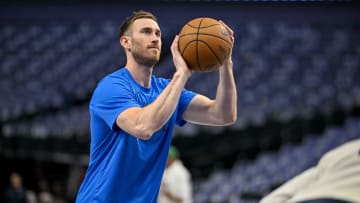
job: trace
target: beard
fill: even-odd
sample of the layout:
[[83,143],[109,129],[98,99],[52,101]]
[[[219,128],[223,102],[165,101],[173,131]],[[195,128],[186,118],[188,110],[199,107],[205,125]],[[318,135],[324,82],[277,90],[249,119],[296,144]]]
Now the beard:
[[151,55],[147,54],[148,52],[149,51],[142,47],[144,46],[139,44],[141,43],[135,43],[135,47],[133,48],[131,53],[132,53],[134,59],[138,64],[150,67],[153,67],[159,60],[160,53],[159,55]]
[[147,56],[139,52],[133,51],[132,54],[134,59],[138,64],[150,67],[152,67],[159,61],[159,57],[155,56]]

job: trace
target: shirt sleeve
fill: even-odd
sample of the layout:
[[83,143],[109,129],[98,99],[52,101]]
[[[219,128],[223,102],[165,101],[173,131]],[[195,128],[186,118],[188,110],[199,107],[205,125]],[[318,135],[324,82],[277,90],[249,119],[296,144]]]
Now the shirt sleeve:
[[193,92],[186,89],[183,89],[183,90],[180,97],[179,101],[178,110],[176,121],[179,126],[182,126],[186,124],[186,122],[187,121],[183,120],[183,114],[192,100],[196,95],[197,94]]
[[99,117],[106,123],[109,128],[115,131],[120,129],[116,124],[117,116],[121,114],[125,110],[132,107],[140,107],[140,104],[134,99],[134,94],[128,84],[126,84],[125,80],[116,81],[106,78],[99,83],[94,93],[90,103],[90,109]]

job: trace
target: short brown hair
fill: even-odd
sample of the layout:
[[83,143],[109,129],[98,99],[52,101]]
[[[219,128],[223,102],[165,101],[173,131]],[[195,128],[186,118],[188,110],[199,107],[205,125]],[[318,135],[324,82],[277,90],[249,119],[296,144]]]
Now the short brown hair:
[[124,35],[124,34],[128,29],[133,22],[138,19],[145,18],[153,19],[156,23],[157,22],[157,18],[151,13],[146,11],[140,10],[141,11],[136,11],[132,13],[133,14],[129,16],[124,20],[119,29],[119,38]]

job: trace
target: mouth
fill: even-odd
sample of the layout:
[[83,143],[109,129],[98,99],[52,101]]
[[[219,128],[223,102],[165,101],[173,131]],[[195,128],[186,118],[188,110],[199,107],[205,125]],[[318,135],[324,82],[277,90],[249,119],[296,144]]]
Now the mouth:
[[149,46],[148,49],[155,49],[159,51],[161,49],[159,47],[155,46]]

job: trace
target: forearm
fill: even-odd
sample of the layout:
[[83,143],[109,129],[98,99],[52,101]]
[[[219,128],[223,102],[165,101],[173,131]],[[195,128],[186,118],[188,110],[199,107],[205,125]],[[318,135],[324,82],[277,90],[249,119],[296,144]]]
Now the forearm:
[[149,129],[151,133],[152,133],[158,130],[166,123],[173,113],[177,105],[182,91],[185,85],[188,78],[180,73],[176,72],[173,77],[171,81],[155,101],[144,108],[140,117],[139,118],[139,122],[148,124],[147,128]]
[[237,96],[236,87],[233,74],[233,64],[231,60],[225,62],[224,66],[219,70],[219,83],[217,89],[216,98],[214,104],[214,110],[219,118],[224,121],[225,124],[230,124],[236,121],[237,115]]

